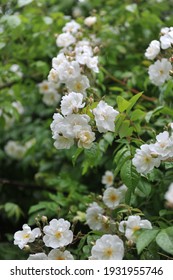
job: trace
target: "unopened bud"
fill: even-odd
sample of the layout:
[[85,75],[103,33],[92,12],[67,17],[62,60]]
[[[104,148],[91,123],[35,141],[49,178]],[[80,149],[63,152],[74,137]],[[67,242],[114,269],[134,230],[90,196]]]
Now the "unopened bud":
[[96,46],[93,51],[95,55],[96,54],[100,52],[100,50],[98,46]]
[[30,252],[30,246],[29,245],[25,245],[23,248],[24,251],[26,252]]
[[128,240],[127,242],[126,240],[126,244],[128,247],[132,247],[134,244],[134,242],[132,240]]
[[41,220],[43,223],[47,223],[48,222],[48,218],[46,216],[42,216],[41,219]]
[[169,58],[169,60],[172,64],[173,63],[173,56]]
[[169,73],[170,76],[173,76],[173,70],[170,70]]

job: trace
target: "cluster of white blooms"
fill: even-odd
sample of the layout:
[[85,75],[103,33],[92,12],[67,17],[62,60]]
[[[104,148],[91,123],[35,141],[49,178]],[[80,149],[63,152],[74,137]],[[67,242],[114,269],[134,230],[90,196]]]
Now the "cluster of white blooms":
[[30,254],[28,260],[74,260],[74,258],[71,253],[67,250],[63,251],[59,249],[52,249],[47,256],[45,253],[42,253]]
[[[6,113],[3,109],[4,108],[0,108],[0,117],[1,115],[4,119],[5,123],[5,129],[7,130],[11,128],[15,122],[16,121],[16,117],[15,117],[14,113],[10,115]],[[11,103],[12,109],[14,108],[17,112],[20,115],[24,114],[24,108],[20,101],[14,101]],[[13,95],[13,91],[9,92],[10,93],[8,94]]]
[[140,147],[140,149],[137,149],[133,159],[132,160],[133,165],[135,166],[138,173],[146,174],[150,172],[155,167],[159,167],[161,161],[165,161],[173,157],[173,136],[172,132],[171,135],[167,132],[169,131],[164,131],[156,136],[156,142],[151,144],[145,144]]
[[[158,57],[154,64],[153,64],[149,66],[148,74],[149,72],[149,77],[152,83],[160,87],[163,83],[171,78],[170,73],[172,69],[172,65],[170,61],[169,62],[170,56],[169,51],[169,49],[167,54],[167,49],[172,48],[173,44],[173,27],[167,28],[169,27],[166,27],[161,29],[160,36],[160,40],[154,40],[150,43],[148,48],[146,49],[145,56],[147,59],[152,60],[156,59]],[[164,53],[165,57],[162,57]]]
[[19,160],[23,158],[24,155],[29,148],[35,144],[35,139],[32,139],[28,141],[23,145],[21,144],[17,141],[9,140],[5,146],[4,149],[7,155],[13,159]]
[[[127,187],[125,185],[119,186],[121,187],[116,188],[112,186],[107,187],[105,191],[104,190],[102,198],[103,204],[101,206],[96,202],[91,203],[87,209],[86,214],[86,221],[89,227],[93,230],[98,230],[107,231],[109,228],[109,226],[112,221],[106,213],[106,210],[109,209],[113,210],[122,203],[124,203],[126,191],[127,191]],[[105,205],[106,207],[108,209],[105,209]]]
[[131,241],[136,242],[137,236],[136,238],[135,232],[136,232],[141,229],[152,229],[152,225],[151,225],[150,221],[146,220],[142,220],[140,216],[129,216],[127,220],[124,220],[120,222],[119,227],[119,231],[125,234],[126,238]]
[[61,98],[61,96],[58,92],[57,89],[57,85],[54,83],[49,81],[49,80],[45,80],[38,84],[40,94],[44,95],[43,96],[42,101],[48,106],[57,105],[59,102]]
[[[90,87],[90,82],[87,74],[99,73],[98,64],[98,56],[94,55],[95,44],[93,46],[93,41],[90,39],[83,38],[82,28],[76,21],[72,20],[64,26],[62,34],[58,35],[56,42],[57,46],[61,49],[57,56],[52,59],[52,68],[49,73],[48,78],[49,83],[58,86],[64,87],[64,95],[61,100],[60,105],[60,113],[55,113],[53,117],[53,121],[51,124],[52,136],[55,141],[54,146],[58,149],[68,149],[75,144],[80,148],[90,149],[96,138],[95,133],[93,130],[93,122],[94,120],[97,128],[100,133],[110,131],[114,132],[115,128],[115,119],[119,112],[115,110],[105,102],[101,100],[100,102],[96,103],[95,108],[88,107],[90,102],[88,102],[90,96],[87,96],[87,91]],[[84,23],[89,26],[95,23],[96,18],[87,18]]]
[[169,207],[170,205],[172,209],[173,205],[173,183],[171,183],[167,191],[168,192],[166,192],[164,197],[169,204]]
[[91,260],[122,260],[124,256],[124,246],[123,241],[116,235],[106,234],[101,237],[102,238],[97,239],[96,243],[95,244],[92,248],[91,253],[91,257],[88,258]]
[[12,66],[11,64],[10,71],[14,73],[19,77],[22,78],[23,76],[23,74],[19,65],[17,64],[13,64]]
[[45,225],[41,232],[40,228],[36,228],[32,230],[31,229],[27,224],[23,224],[23,230],[21,231],[17,231],[14,235],[14,243],[16,246],[17,244],[20,249],[23,249],[28,243],[32,243],[38,238],[42,238],[43,241],[46,247],[51,248],[53,248],[49,253],[48,255],[42,252],[31,254],[30,255],[28,259],[31,260],[70,260],[74,259],[70,252],[63,247],[73,242],[73,233],[70,229],[70,223],[66,220],[65,220],[61,218],[59,220],[55,219],[51,220],[48,225]]

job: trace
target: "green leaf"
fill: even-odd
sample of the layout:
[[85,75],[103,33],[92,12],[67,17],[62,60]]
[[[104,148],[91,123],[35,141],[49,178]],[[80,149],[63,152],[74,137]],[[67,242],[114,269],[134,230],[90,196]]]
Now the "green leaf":
[[123,182],[128,188],[127,193],[126,191],[126,196],[125,200],[128,205],[130,202],[131,196],[135,189],[138,183],[140,178],[140,174],[138,173],[137,172],[131,160],[127,160],[123,165],[120,172],[121,178]]
[[156,240],[157,243],[159,247],[160,247],[166,252],[172,255],[173,255],[173,226],[171,227],[169,227],[160,231],[161,232],[157,235]]
[[123,121],[119,129],[119,134],[120,138],[127,137],[131,136],[133,132],[133,127],[130,127],[130,121],[128,120],[124,120],[126,121]]
[[123,97],[119,96],[117,98],[117,103],[119,112],[123,112],[128,108],[130,104],[129,101],[125,100]]
[[134,110],[131,114],[131,120],[134,121],[143,119],[145,117],[146,113],[140,109],[138,109]]
[[138,184],[137,186],[137,190],[136,191],[140,190],[139,191],[139,196],[146,197],[148,197],[151,192],[151,185],[145,178],[141,178],[141,179]]
[[145,229],[147,230],[142,230],[140,234],[138,236],[136,245],[138,254],[140,254],[143,250],[145,248],[153,241],[159,232],[159,230],[157,229]]
[[129,101],[130,104],[127,109],[127,113],[131,112],[130,111],[136,103],[141,96],[142,96],[143,92],[141,92],[137,94],[132,97]]

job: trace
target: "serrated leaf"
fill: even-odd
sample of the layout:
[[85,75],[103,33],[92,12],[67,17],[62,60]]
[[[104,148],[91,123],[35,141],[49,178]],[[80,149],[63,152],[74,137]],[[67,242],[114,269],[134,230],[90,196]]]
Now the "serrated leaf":
[[145,229],[147,230],[142,230],[141,234],[138,235],[137,241],[136,245],[138,254],[140,254],[144,249],[145,248],[153,241],[159,232],[159,230],[157,229]]
[[157,235],[156,240],[157,243],[159,247],[160,247],[166,252],[172,255],[173,255],[173,227],[168,227],[168,228],[161,230],[159,234]]
[[140,178],[140,174],[138,173],[133,165],[131,160],[127,160],[123,165],[120,172],[121,178],[123,182],[128,188],[125,199],[126,203],[129,204],[130,202],[131,196],[135,189],[138,183]]

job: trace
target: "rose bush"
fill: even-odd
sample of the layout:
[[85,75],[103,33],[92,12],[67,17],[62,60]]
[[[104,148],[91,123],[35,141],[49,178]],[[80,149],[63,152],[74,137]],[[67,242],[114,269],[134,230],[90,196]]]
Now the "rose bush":
[[1,32],[0,45],[2,56],[0,84],[0,178],[2,230],[0,236],[0,259],[157,259],[172,259],[173,251],[173,207],[172,200],[173,166],[172,161],[173,121],[172,96],[173,82],[172,78],[173,48],[173,20],[171,16],[172,2],[155,0],[134,2],[130,1],[107,1],[106,6],[103,1],[91,0],[81,1],[33,1],[2,1],[1,7],[0,32]]

